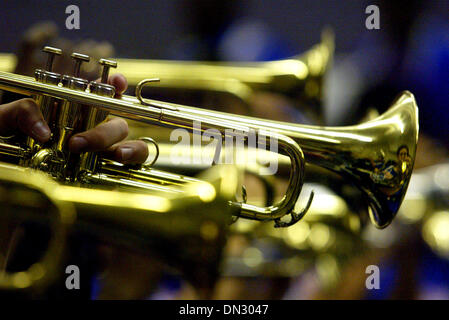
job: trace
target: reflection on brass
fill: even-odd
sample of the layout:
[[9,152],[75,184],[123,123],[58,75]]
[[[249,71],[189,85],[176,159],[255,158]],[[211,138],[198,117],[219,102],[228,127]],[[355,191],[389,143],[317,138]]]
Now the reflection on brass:
[[56,183],[44,174],[30,169],[4,163],[0,163],[0,202],[2,210],[1,221],[20,218],[24,221],[47,221],[51,226],[53,235],[48,245],[48,249],[41,261],[34,263],[28,270],[16,272],[5,272],[7,262],[1,261],[4,266],[0,272],[0,290],[45,289],[57,275],[63,273],[61,256],[64,250],[65,239],[67,232],[76,227],[95,235],[101,240],[114,245],[126,246],[130,250],[153,255],[182,272],[186,280],[190,280],[195,287],[205,292],[212,289],[214,282],[218,276],[218,267],[225,238],[225,232],[230,220],[233,208],[227,204],[235,195],[238,185],[238,176],[235,166],[217,166],[205,172],[201,178],[201,182],[188,183],[182,187],[183,193],[169,194],[162,192],[149,194],[132,192],[124,192],[67,186]]
[[[142,98],[142,89],[155,79],[142,80],[136,87],[136,97],[124,95],[114,99],[114,88],[106,83],[90,83],[87,88],[80,86],[73,87],[58,79],[76,79],[79,84],[82,79],[60,75],[49,71],[37,69],[36,79],[0,71],[0,89],[36,97],[42,109],[47,110],[46,117],[54,135],[48,143],[41,146],[28,137],[25,144],[0,143],[0,153],[21,164],[47,172],[60,181],[94,185],[103,184],[130,188],[174,191],[170,186],[182,184],[190,178],[159,171],[146,167],[139,168],[121,165],[101,158],[96,153],[83,153],[79,159],[67,151],[66,142],[74,133],[92,128],[105,119],[108,114],[147,123],[195,131],[195,123],[201,122],[201,132],[211,128],[223,138],[229,135],[229,131],[238,132],[245,145],[249,145],[250,135],[254,136],[259,145],[269,146],[273,139],[277,142],[278,152],[290,158],[291,168],[288,187],[284,197],[273,205],[261,207],[242,202],[231,201],[230,205],[237,208],[237,216],[259,220],[274,220],[278,227],[290,226],[301,219],[310,205],[313,197],[312,193],[304,209],[296,210],[295,206],[304,182],[305,161],[336,172],[355,184],[362,190],[369,203],[371,221],[379,228],[386,227],[394,217],[399,208],[407,188],[414,162],[418,132],[418,119],[416,102],[411,92],[403,92],[387,112],[375,119],[355,126],[341,127],[324,127],[300,125],[253,118]],[[280,221],[285,215],[290,215],[291,221]],[[51,59],[52,50],[48,51]]]
[[[83,153],[79,159],[68,153],[66,145],[70,136],[79,131],[83,131],[93,127],[105,119],[107,113],[152,124],[162,124],[174,127],[181,126],[192,131],[196,119],[171,107],[171,115],[157,107],[148,107],[140,103],[133,97],[123,96],[119,99],[112,98],[114,94],[113,87],[102,83],[95,83],[96,87],[100,85],[111,90],[107,96],[59,85],[53,80],[61,76],[52,72],[38,69],[35,73],[40,76],[36,79],[3,72],[0,75],[0,89],[41,97],[39,101],[42,108],[49,105],[53,108],[46,119],[55,134],[49,142],[41,147],[28,137],[26,145],[17,146],[9,143],[0,143],[0,153],[25,166],[29,166],[49,173],[55,178],[61,181],[85,184],[121,186],[127,188],[174,191],[170,186],[184,183],[192,178],[160,172],[146,167],[139,168],[127,166],[101,159],[94,153]],[[304,157],[298,145],[289,138],[274,133],[267,136],[263,131],[251,128],[243,132],[246,144],[250,133],[254,133],[256,140],[269,146],[270,139],[276,139],[279,151],[290,158],[292,172],[290,180],[290,187],[284,198],[277,203],[267,207],[260,207],[240,202],[232,201],[230,205],[236,207],[238,216],[253,219],[278,221],[281,217],[291,214],[293,224],[302,217],[305,211],[293,212],[294,205],[300,193],[304,175]],[[219,130],[223,136],[231,129],[239,132],[242,128],[237,124],[224,124],[220,121],[203,119],[202,128],[213,128]],[[79,108],[85,106],[84,119],[79,114]],[[61,104],[65,106],[64,110],[54,108],[55,104]]]
[[[370,218],[376,227],[383,228],[387,226],[395,216],[405,195],[412,171],[415,157],[418,137],[418,110],[414,96],[408,91],[402,92],[392,104],[389,110],[375,119],[358,125],[342,127],[324,127],[303,125],[262,119],[166,103],[142,98],[140,92],[146,81],[142,81],[136,89],[136,95],[142,103],[152,107],[159,107],[164,113],[175,110],[183,114],[189,114],[194,119],[201,119],[201,122],[215,120],[224,123],[238,124],[247,127],[287,136],[296,142],[301,148],[304,153],[306,162],[331,170],[347,178],[361,189],[369,203]],[[124,97],[131,102],[136,100]]]
[[5,272],[11,252],[7,248],[12,247],[16,239],[13,235],[10,242],[4,247],[8,237],[6,233],[1,233],[2,247],[2,261],[0,261],[0,290],[19,290],[33,288],[33,290],[41,290],[46,288],[49,283],[55,280],[56,273],[60,267],[61,259],[65,248],[67,231],[75,220],[75,211],[72,205],[54,197],[52,192],[58,185],[41,173],[25,173],[23,169],[0,162],[0,202],[1,214],[0,219],[2,225],[8,225],[6,221],[39,219],[44,221],[48,220],[52,231],[52,235],[45,254],[41,259],[22,271],[13,273]]

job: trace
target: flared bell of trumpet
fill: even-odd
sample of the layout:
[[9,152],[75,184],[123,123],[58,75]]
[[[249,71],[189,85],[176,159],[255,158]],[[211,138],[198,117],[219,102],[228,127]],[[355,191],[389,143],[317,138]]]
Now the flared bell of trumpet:
[[[385,113],[373,120],[360,124],[351,126],[333,127],[313,126],[268,120],[213,111],[205,111],[198,108],[176,105],[177,110],[182,113],[189,113],[193,116],[201,116],[205,119],[219,119],[261,130],[266,130],[289,137],[297,143],[303,151],[306,162],[333,171],[346,178],[360,189],[368,201],[370,218],[374,225],[378,228],[383,228],[389,225],[398,211],[407,189],[410,180],[415,158],[419,127],[418,122],[418,108],[413,94],[408,91],[403,91],[396,99]],[[146,104],[164,106],[146,99]]]
[[411,177],[415,159],[419,128],[418,123],[418,111],[414,95],[407,91],[398,96],[388,111],[372,121],[350,127],[345,127],[344,131],[335,129],[334,137],[325,137],[330,139],[337,138],[339,143],[332,150],[321,147],[321,152],[316,154],[311,150],[306,157],[314,157],[313,161],[341,174],[349,177],[359,186],[369,203],[369,213],[372,221],[378,229],[389,225],[397,213],[404,197]]
[[[302,112],[306,112],[321,120],[322,114],[323,90],[326,73],[332,66],[334,50],[334,34],[331,28],[325,28],[321,35],[321,41],[302,53],[282,59],[269,61],[219,61],[187,61],[165,60],[135,59],[117,59],[121,73],[125,74],[130,85],[135,87],[141,80],[151,75],[160,78],[160,82],[149,87],[145,88],[145,94],[159,100],[211,108],[210,97],[221,97],[224,93],[238,99],[229,104],[229,108],[238,101],[247,108],[246,113],[250,114],[255,111],[250,108],[255,92],[267,92],[289,96],[295,106]],[[219,100],[226,104],[227,99]],[[198,100],[198,95],[204,98]],[[206,105],[203,100],[209,101]]]
[[413,94],[405,90],[395,100],[387,111],[375,119],[358,125],[338,127],[326,127],[267,123],[270,128],[293,139],[301,146],[307,162],[335,172],[347,179],[358,187],[368,201],[370,219],[377,228],[383,228],[389,225],[397,213],[406,192],[411,176],[415,158],[419,127],[418,122],[418,108]]

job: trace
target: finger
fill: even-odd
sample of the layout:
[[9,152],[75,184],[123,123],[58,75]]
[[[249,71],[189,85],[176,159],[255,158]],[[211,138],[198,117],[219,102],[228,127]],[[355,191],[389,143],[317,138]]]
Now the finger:
[[108,79],[108,83],[112,85],[116,88],[116,93],[119,94],[123,94],[126,90],[128,86],[127,80],[126,79],[122,74],[118,73],[111,75]]
[[75,153],[79,153],[89,151],[101,151],[106,149],[127,137],[128,133],[128,126],[126,121],[121,118],[115,118],[107,122],[103,123],[92,129],[75,135],[69,140],[69,150]]
[[[122,94],[127,90],[128,84],[126,79],[122,74],[118,73],[111,75],[108,79],[108,84],[112,85],[115,87],[116,91],[116,96],[120,96]],[[100,81],[100,78],[99,78],[95,81],[98,82]]]
[[149,153],[147,144],[143,141],[139,140],[132,140],[128,141],[124,141],[112,146],[107,152],[110,158],[116,161],[126,164],[141,164],[145,162],[148,157]]
[[4,105],[0,107],[0,134],[5,135],[14,133],[18,129],[24,133],[42,143],[48,141],[51,135],[51,132],[48,126],[44,120],[38,106],[34,100],[29,98],[24,98]]

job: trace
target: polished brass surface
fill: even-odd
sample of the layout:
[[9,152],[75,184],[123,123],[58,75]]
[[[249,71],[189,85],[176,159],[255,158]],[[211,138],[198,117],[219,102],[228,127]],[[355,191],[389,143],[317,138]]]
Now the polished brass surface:
[[322,34],[322,41],[303,54],[291,57],[283,60],[263,62],[223,62],[189,61],[145,60],[120,59],[121,71],[128,76],[128,81],[133,84],[150,75],[156,76],[162,79],[158,86],[173,88],[223,92],[228,92],[247,102],[253,93],[257,91],[267,91],[291,95],[299,97],[308,104],[320,104],[322,97],[323,77],[331,65],[334,48],[334,37],[332,31],[326,29]]
[[[369,203],[370,220],[379,228],[386,227],[395,216],[406,192],[412,172],[415,157],[419,126],[418,121],[418,110],[414,96],[408,91],[402,92],[392,104],[389,110],[377,118],[359,125],[340,127],[323,127],[294,124],[243,116],[179,105],[169,104],[142,98],[140,92],[141,86],[146,85],[144,80],[136,89],[136,95],[142,103],[154,107],[158,107],[168,112],[175,109],[184,114],[188,114],[199,119],[219,119],[224,122],[237,123],[241,125],[265,130],[288,136],[298,143],[303,151],[307,162],[326,168],[348,178],[362,190]],[[123,98],[132,102],[128,97]]]
[[[41,97],[51,97],[66,104],[84,106],[116,116],[151,124],[162,125],[174,128],[185,128],[191,132],[195,131],[195,123],[201,123],[200,133],[210,129],[216,130],[222,138],[229,136],[229,131],[238,132],[244,143],[249,143],[249,136],[254,134],[257,140],[268,148],[274,139],[278,146],[278,152],[289,157],[291,169],[289,179],[289,186],[284,197],[278,203],[265,207],[261,207],[239,202],[229,203],[238,208],[238,216],[259,220],[275,220],[277,226],[288,226],[301,219],[310,204],[310,200],[304,210],[297,213],[294,209],[304,181],[305,161],[333,171],[347,178],[358,186],[368,200],[371,220],[379,228],[387,227],[398,210],[407,188],[414,162],[418,132],[418,119],[416,103],[412,94],[408,92],[402,93],[387,112],[375,119],[359,125],[344,127],[324,127],[300,125],[254,118],[146,99],[142,97],[142,89],[155,79],[142,80],[136,87],[136,97],[124,95],[118,98],[70,88],[43,82],[33,78],[4,72],[0,72],[0,89],[7,90],[26,95]],[[74,163],[73,167],[64,165],[66,161],[64,143],[58,143],[56,147],[37,148],[37,150],[24,146],[17,149],[2,145],[6,155],[16,154],[22,163],[29,164],[31,159],[31,166],[48,172],[61,181],[69,181],[81,183],[110,183],[127,187],[147,188],[141,184],[150,176],[146,167],[133,172],[129,167],[108,162],[107,175],[101,166],[106,164],[96,157],[86,166]],[[94,121],[85,126],[81,126],[80,131],[90,128],[100,122]],[[280,221],[286,214],[291,216],[291,222]],[[69,112],[77,114],[72,107]],[[160,181],[165,180],[162,173]],[[114,170],[118,174],[111,174]],[[179,180],[185,179],[181,175]]]
[[[83,92],[60,86],[41,83],[32,78],[6,73],[0,73],[0,88],[27,95],[46,96],[51,96],[76,105],[86,105],[92,108],[108,112],[109,114],[119,116],[152,124],[160,124],[184,128],[193,131],[194,121],[200,121],[202,126],[201,130],[212,129],[218,130],[223,137],[227,135],[226,131],[231,129],[241,133],[242,138],[248,143],[248,135],[253,134],[259,143],[269,146],[272,139],[276,139],[279,152],[290,157],[292,171],[290,177],[290,187],[283,198],[276,204],[266,207],[261,207],[239,202],[230,202],[231,205],[239,208],[239,216],[251,219],[264,220],[273,220],[277,221],[285,215],[291,215],[293,223],[299,220],[305,212],[292,212],[300,192],[304,176],[304,160],[302,152],[298,145],[290,138],[260,129],[243,127],[237,124],[214,119],[210,121],[206,119],[195,118],[190,115],[178,112],[174,106],[168,113],[158,107],[154,108],[143,105],[135,98],[123,96],[119,99],[103,96],[88,92]],[[60,180],[65,181],[92,182],[92,176],[97,182],[113,180],[117,185],[131,186],[129,181],[123,182],[122,176],[114,177],[103,174],[100,167],[95,167],[100,161],[94,161],[94,166],[83,168],[77,171],[79,165],[74,168],[64,167],[64,154],[53,148],[46,148],[38,151],[38,157],[32,155],[35,159],[33,166],[50,173]],[[147,176],[146,170],[141,170],[138,175],[130,176],[128,168],[123,168],[123,174],[135,180],[134,187],[141,187],[139,176]],[[25,155],[29,149],[25,147],[18,154]],[[28,163],[30,159],[20,158],[21,162]],[[117,167],[118,172],[121,167]]]
[[[62,262],[62,256],[65,249],[67,233],[75,218],[75,212],[72,205],[54,197],[53,191],[59,185],[41,173],[26,173],[24,168],[11,165],[4,163],[0,163],[0,189],[1,225],[8,225],[7,220],[28,221],[34,219],[47,221],[53,231],[48,244],[46,252],[39,261],[31,265],[28,269],[17,272],[6,272],[8,259],[11,254],[9,249],[1,252],[0,283],[0,290],[19,290],[26,289],[41,290],[48,286],[55,278],[56,273]],[[13,236],[8,247],[12,247],[14,242]],[[6,233],[3,233],[1,238],[4,243]]]
[[104,190],[61,185],[37,171],[0,162],[0,181],[2,216],[2,223],[6,218],[27,221],[49,221],[53,234],[44,257],[24,271],[16,272],[5,272],[7,261],[0,261],[3,267],[0,271],[0,290],[44,289],[50,285],[56,274],[63,272],[61,264],[66,235],[76,228],[95,235],[102,241],[116,245],[125,246],[130,250],[158,256],[168,264],[184,272],[186,278],[201,289],[210,289],[218,273],[218,267],[226,229],[229,224],[233,208],[227,204],[233,199],[239,185],[237,169],[233,166],[217,166],[201,175],[201,181],[183,184],[178,193],[155,192],[150,194]]

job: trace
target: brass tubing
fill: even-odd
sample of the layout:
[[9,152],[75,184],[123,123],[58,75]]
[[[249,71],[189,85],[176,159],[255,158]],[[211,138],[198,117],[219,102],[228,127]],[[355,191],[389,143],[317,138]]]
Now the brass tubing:
[[239,207],[241,216],[252,219],[269,220],[275,220],[293,212],[296,201],[300,193],[304,174],[304,164],[302,150],[292,139],[278,134],[266,131],[262,128],[242,126],[237,122],[223,121],[222,119],[206,118],[187,113],[179,112],[177,105],[166,104],[168,108],[150,107],[134,102],[130,102],[132,98],[123,98],[119,99],[101,96],[86,92],[80,92],[57,86],[38,83],[31,78],[0,72],[0,88],[27,95],[43,94],[57,97],[84,105],[92,106],[109,112],[113,115],[119,116],[152,124],[162,124],[176,128],[182,127],[192,131],[196,122],[201,122],[201,131],[212,129],[218,130],[222,136],[227,135],[226,131],[231,130],[239,132],[246,143],[249,135],[253,133],[259,142],[269,147],[270,139],[276,139],[279,147],[279,152],[290,157],[291,163],[290,186],[284,198],[278,203],[272,206],[260,208],[249,204],[239,203],[232,203],[232,205]]
[[52,85],[38,83],[31,78],[0,72],[0,88],[29,95],[44,94],[91,106],[110,112],[110,114],[147,123],[163,125],[174,128],[185,128],[192,132],[196,123],[201,123],[201,133],[208,129],[217,129],[222,137],[227,136],[226,130],[238,131],[243,138],[254,132],[258,137],[265,136],[264,144],[269,146],[269,137],[277,139],[280,147],[280,153],[290,157],[292,169],[290,177],[290,188],[280,205],[268,208],[254,208],[241,203],[243,216],[259,219],[278,219],[284,213],[293,209],[301,188],[304,169],[304,157],[298,144],[304,149],[307,162],[333,171],[348,178],[362,190],[368,201],[371,220],[379,228],[386,227],[395,216],[407,189],[414,163],[418,133],[418,111],[414,97],[410,92],[405,91],[394,101],[390,109],[378,118],[359,125],[342,127],[325,127],[300,125],[241,116],[142,98],[141,91],[144,85],[153,81],[149,79],[140,82],[136,89],[137,98],[123,95],[120,99],[99,96],[86,92],[78,92]]
[[[218,119],[224,123],[228,122],[278,133],[290,137],[301,146],[307,162],[323,167],[348,177],[360,187],[370,202],[370,216],[375,225],[380,228],[387,226],[395,216],[407,189],[413,167],[419,130],[418,119],[418,110],[414,96],[409,91],[403,91],[392,104],[389,110],[377,118],[362,124],[342,127],[321,127],[274,121],[180,105],[168,104],[163,102],[147,99],[141,99],[147,105],[160,108],[165,113],[176,107],[178,112],[191,114],[195,118],[205,121],[212,119]],[[384,160],[395,161],[400,148],[406,146],[410,161],[405,179],[394,186],[385,185],[387,180],[376,182],[363,176],[363,172],[368,175],[376,172],[358,167],[356,162],[363,160],[375,161],[379,157],[387,155],[389,159]],[[396,188],[401,189],[401,193],[394,200],[390,197]],[[135,101],[135,98],[124,97],[130,101]],[[139,88],[136,88],[136,95],[140,96]],[[380,213],[385,212],[385,217]]]
[[[334,47],[334,35],[330,29],[324,29],[321,36],[321,42],[302,54],[296,55],[286,59],[263,62],[222,62],[137,59],[118,58],[114,59],[120,67],[120,72],[126,75],[129,85],[134,86],[138,84],[140,80],[151,75],[161,78],[159,87],[221,92],[229,93],[247,102],[252,93],[257,90],[265,90],[282,93],[288,93],[297,90],[302,91],[305,95],[313,96],[319,100],[319,92],[315,92],[312,85],[306,85],[308,79],[316,83],[325,74],[332,62]],[[0,53],[0,71],[13,72],[14,67],[17,62],[14,54]]]
[[[78,226],[84,231],[96,235],[103,241],[121,245],[128,245],[130,249],[148,254],[149,249],[170,265],[175,264],[194,285],[213,285],[207,282],[215,278],[207,272],[217,272],[222,247],[224,243],[224,233],[230,220],[233,208],[228,205],[228,200],[233,198],[238,186],[238,175],[235,167],[220,166],[204,173],[200,182],[185,184],[180,192],[170,194],[164,191],[151,194],[131,192],[123,192],[75,187],[62,185],[55,182],[46,175],[31,169],[0,162],[0,189],[7,191],[0,199],[0,204],[8,209],[3,218],[17,213],[12,209],[30,206],[31,210],[20,212],[25,221],[41,220],[50,223],[53,235],[41,260],[35,263],[25,271],[11,272],[0,270],[0,290],[41,292],[49,287],[61,272],[67,234]],[[57,209],[52,211],[55,217],[48,215],[39,208],[50,205]],[[197,253],[207,249],[213,255],[206,261]],[[33,194],[29,202],[19,197],[25,194]],[[166,245],[177,250],[167,253]],[[198,270],[188,270],[192,262]],[[199,246],[189,246],[191,241]],[[176,254],[178,249],[182,254]]]

